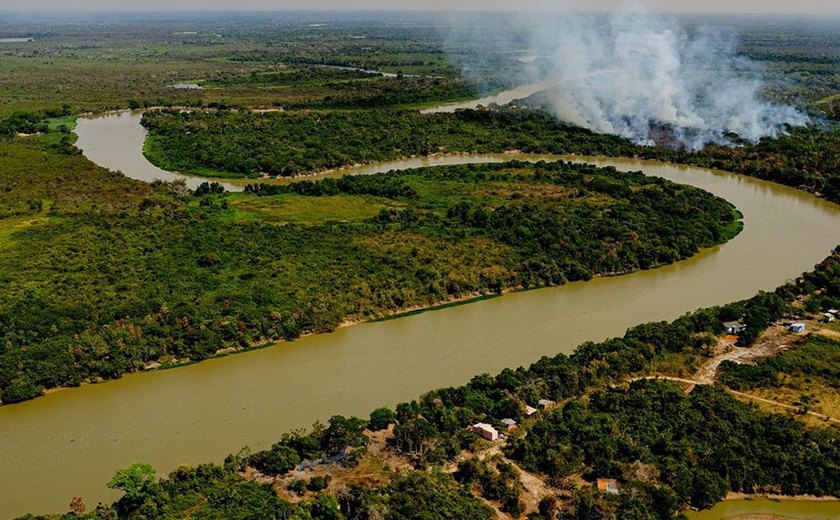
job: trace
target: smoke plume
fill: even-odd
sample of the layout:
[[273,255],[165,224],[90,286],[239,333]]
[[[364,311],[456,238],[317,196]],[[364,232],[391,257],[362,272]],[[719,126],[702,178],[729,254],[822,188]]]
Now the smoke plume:
[[683,28],[676,18],[647,12],[635,5],[607,15],[561,14],[522,18],[519,24],[530,49],[537,54],[532,66],[540,76],[558,78],[557,87],[543,93],[543,100],[559,119],[599,132],[620,135],[642,144],[651,144],[665,133],[675,146],[696,150],[710,143],[732,144],[732,134],[752,142],[782,133],[787,125],[804,125],[808,118],[796,109],[767,101],[760,96],[762,81],[759,67],[737,54],[737,38],[714,28]]

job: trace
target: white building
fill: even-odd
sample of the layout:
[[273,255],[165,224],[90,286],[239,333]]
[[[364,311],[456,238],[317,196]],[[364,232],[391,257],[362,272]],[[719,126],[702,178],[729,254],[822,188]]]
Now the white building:
[[499,436],[498,432],[495,428],[488,424],[484,423],[478,423],[472,426],[472,431],[484,439],[490,441],[494,441],[498,440]]
[[791,325],[790,324],[789,330],[792,332],[797,333],[801,333],[805,332],[807,326],[803,323],[795,323]]

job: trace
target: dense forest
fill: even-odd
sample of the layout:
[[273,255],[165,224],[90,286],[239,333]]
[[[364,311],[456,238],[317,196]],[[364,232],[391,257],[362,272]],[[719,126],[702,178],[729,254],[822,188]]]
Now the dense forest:
[[0,398],[7,404],[38,396],[43,389],[117,377],[156,360],[166,363],[205,359],[225,347],[247,347],[312,332],[329,332],[347,319],[367,319],[414,306],[425,306],[513,289],[553,285],[603,274],[623,273],[670,263],[732,238],[742,226],[730,204],[701,190],[642,175],[562,162],[449,167],[292,184],[288,187],[256,186],[247,194],[219,194],[208,185],[191,196],[179,185],[137,183],[94,167],[77,155],[62,155],[39,142],[0,141],[2,187],[9,193],[0,206],[3,215],[0,254],[5,299],[0,306]]
[[303,64],[293,67],[281,66],[274,69],[241,74],[223,73],[201,83],[204,89],[223,89],[228,92],[245,91],[252,89],[284,88],[300,94],[296,97],[287,92],[285,97],[271,101],[273,106],[285,109],[362,108],[378,108],[398,106],[410,106],[478,97],[479,92],[476,86],[469,82],[445,75],[413,75],[391,74],[330,66],[307,65]]
[[598,134],[560,123],[541,111],[497,109],[459,112],[455,114],[420,114],[413,112],[375,111],[353,112],[303,112],[276,114],[148,112],[142,122],[152,131],[146,154],[152,162],[167,169],[223,176],[256,176],[262,173],[287,176],[362,163],[392,160],[408,156],[463,152],[482,153],[515,150],[532,153],[634,156],[727,170],[817,192],[832,201],[840,201],[840,166],[837,151],[840,147],[840,128],[791,128],[789,134],[735,147],[711,146],[697,152],[673,150],[664,146],[638,146],[618,137]]
[[309,96],[305,99],[273,102],[274,105],[287,109],[312,109],[341,108],[364,109],[405,106],[411,106],[473,98],[478,97],[479,92],[476,86],[468,82],[457,79],[437,76],[432,77],[422,76],[407,76],[399,75],[395,77],[368,74],[368,78],[345,81],[328,81],[321,84],[317,89],[325,92],[322,98]]
[[524,439],[517,438],[508,449],[512,458],[552,479],[566,479],[582,470],[585,478],[612,477],[627,482],[646,507],[628,501],[618,506],[630,509],[658,509],[662,511],[688,504],[698,508],[707,508],[720,501],[728,491],[753,492],[757,489],[775,489],[786,495],[811,494],[837,496],[840,473],[840,435],[835,431],[809,431],[784,415],[759,414],[712,386],[700,386],[687,395],[679,386],[637,381],[629,390],[613,389],[597,392],[586,401],[573,401],[537,421]]
[[[506,369],[496,376],[478,375],[465,386],[435,390],[414,401],[371,413],[370,420],[334,416],[327,425],[316,424],[311,432],[286,434],[268,450],[252,453],[248,449],[227,458],[224,464],[179,469],[158,482],[152,468],[141,464],[119,471],[109,485],[126,493],[117,503],[84,514],[84,507],[61,517],[66,520],[89,518],[165,518],[189,515],[196,518],[403,519],[490,519],[495,515],[488,502],[515,516],[522,514],[520,471],[515,464],[538,475],[559,494],[544,496],[531,519],[591,520],[617,518],[675,519],[687,506],[706,508],[717,502],[729,491],[768,491],[789,494],[837,495],[840,491],[840,433],[835,429],[811,429],[791,417],[762,412],[713,386],[697,387],[688,394],[674,383],[658,381],[624,382],[635,374],[645,374],[649,362],[691,352],[702,355],[711,335],[722,333],[722,321],[759,311],[773,321],[794,310],[791,306],[800,296],[822,292],[840,294],[840,249],[809,273],[771,293],[760,293],[750,300],[690,313],[672,323],[650,323],[631,328],[623,338],[581,345],[574,354],[543,358],[528,368]],[[412,463],[413,469],[384,473],[378,484],[349,482],[333,487],[329,473],[304,481],[278,480],[305,459],[334,468],[353,467],[366,461],[370,432],[392,427],[391,447]],[[489,446],[467,427],[478,420],[501,427],[503,418],[515,418],[522,426],[510,434],[501,456],[479,457]],[[599,492],[591,485],[595,479],[610,477],[621,483],[618,495]],[[529,418],[524,405],[546,399],[560,403]],[[309,497],[295,505],[279,496],[283,492]]]
[[719,169],[768,180],[818,193],[831,201],[840,202],[840,153],[840,123],[833,123],[827,129],[815,126],[788,129],[789,133],[776,138],[764,138],[758,144],[733,147],[711,145],[700,151],[692,153],[673,151],[660,147],[640,150],[640,156]]
[[153,163],[166,169],[201,173],[209,170],[242,176],[252,176],[262,174],[288,176],[362,163],[385,161],[411,156],[461,152],[480,153],[519,150],[524,152],[634,155],[635,146],[620,138],[595,134],[586,130],[559,123],[550,116],[538,112],[509,110],[489,111],[464,111],[453,114],[420,114],[415,111],[357,111],[303,112],[258,114],[226,112],[219,113],[158,111],[144,113],[143,124],[151,131],[146,153]]
[[320,100],[311,100],[283,104],[283,108],[294,109],[341,108],[376,108],[405,105],[418,105],[479,97],[479,92],[475,85],[460,80],[435,77],[409,77],[402,76],[395,78],[384,78],[374,81],[353,81],[342,83],[329,83],[324,86],[333,92]]

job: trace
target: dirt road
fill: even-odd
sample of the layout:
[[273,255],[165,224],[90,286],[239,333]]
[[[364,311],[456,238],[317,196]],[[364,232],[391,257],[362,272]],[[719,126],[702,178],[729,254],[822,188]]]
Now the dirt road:
[[[800,408],[795,406],[751,395],[724,387],[727,392],[735,396],[791,410],[800,413]],[[702,382],[698,380],[666,376],[646,376],[632,379],[631,381],[646,380],[664,380],[677,382],[690,385],[689,390],[698,385],[706,385],[714,383]],[[807,414],[832,423],[840,424],[840,419],[830,417],[816,412],[806,411]]]

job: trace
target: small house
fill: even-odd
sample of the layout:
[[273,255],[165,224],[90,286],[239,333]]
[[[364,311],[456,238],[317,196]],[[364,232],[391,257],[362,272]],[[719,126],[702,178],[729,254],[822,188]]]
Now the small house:
[[735,334],[735,335],[743,333],[747,329],[746,325],[740,322],[736,321],[732,321],[728,322],[724,322],[723,324],[725,331],[729,334]]
[[613,479],[597,479],[597,487],[599,491],[615,495],[619,494],[619,489],[617,480]]
[[555,402],[551,400],[546,399],[542,399],[538,401],[538,406],[539,408],[544,410],[555,404]]
[[827,312],[832,315],[836,318],[840,318],[840,310],[835,309],[831,309],[827,311]]
[[495,428],[488,424],[484,423],[478,423],[472,426],[472,431],[484,439],[490,441],[494,441],[498,440],[499,436],[498,432]]
[[803,333],[806,329],[806,325],[803,323],[793,323],[789,328],[790,331],[796,333]]
[[823,314],[823,320],[822,318],[823,323],[831,323],[836,320],[835,319],[835,315],[829,312],[827,312]]
[[517,423],[514,419],[506,418],[501,420],[501,422],[505,427],[508,431],[512,431],[517,428]]
[[538,411],[537,409],[526,404],[525,409],[525,414],[528,418],[529,417],[537,413]]

